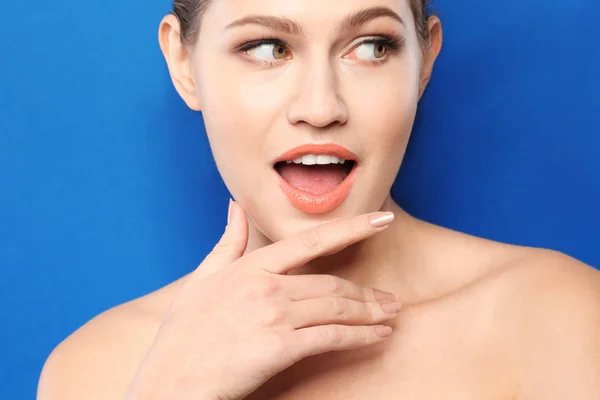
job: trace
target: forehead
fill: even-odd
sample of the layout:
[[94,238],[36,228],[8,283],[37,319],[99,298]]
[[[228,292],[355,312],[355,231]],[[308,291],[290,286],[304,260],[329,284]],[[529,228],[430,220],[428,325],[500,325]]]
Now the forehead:
[[334,26],[349,15],[365,9],[380,7],[387,7],[399,15],[408,23],[412,17],[409,2],[411,0],[213,0],[205,15],[211,21],[208,23],[217,23],[225,26],[234,21],[249,15],[269,15],[289,18],[307,26],[315,25],[326,26]]

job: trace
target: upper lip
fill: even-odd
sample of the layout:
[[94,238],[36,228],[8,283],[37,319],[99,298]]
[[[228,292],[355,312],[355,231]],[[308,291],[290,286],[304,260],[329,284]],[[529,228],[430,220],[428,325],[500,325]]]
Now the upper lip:
[[308,154],[321,155],[331,155],[346,160],[358,161],[358,156],[346,148],[340,145],[331,143],[327,144],[305,144],[294,148],[284,153],[276,159],[275,164],[289,160],[293,160]]

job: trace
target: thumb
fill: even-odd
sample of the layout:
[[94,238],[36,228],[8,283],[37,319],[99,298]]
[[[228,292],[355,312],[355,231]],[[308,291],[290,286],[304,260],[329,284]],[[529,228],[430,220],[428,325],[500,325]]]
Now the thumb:
[[248,223],[244,210],[237,202],[230,200],[228,215],[228,222],[225,231],[218,242],[202,264],[211,264],[206,266],[206,270],[211,269],[213,272],[232,263],[243,255],[247,245],[248,237]]

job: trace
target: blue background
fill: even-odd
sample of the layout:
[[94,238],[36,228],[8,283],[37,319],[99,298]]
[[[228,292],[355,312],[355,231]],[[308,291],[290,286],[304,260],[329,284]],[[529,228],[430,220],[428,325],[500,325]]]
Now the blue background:
[[[171,5],[168,0],[3,2],[0,29],[0,318],[0,399],[33,399],[41,366],[52,348],[78,327],[103,310],[163,286],[194,268],[220,236],[225,220],[228,195],[211,158],[200,115],[187,110],[172,88],[156,39],[158,22]],[[430,86],[423,100],[405,162],[393,190],[395,198],[411,213],[434,223],[500,241],[557,249],[595,266],[600,266],[599,238],[600,234],[600,103],[599,2],[595,0],[521,0],[517,1],[437,0],[436,7],[444,22],[445,43]]]

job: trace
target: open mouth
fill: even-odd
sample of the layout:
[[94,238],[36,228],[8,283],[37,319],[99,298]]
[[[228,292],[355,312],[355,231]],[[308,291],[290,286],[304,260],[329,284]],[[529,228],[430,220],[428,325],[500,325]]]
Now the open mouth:
[[357,175],[359,159],[356,154],[342,146],[334,143],[322,144],[309,144],[299,146],[288,151],[275,160],[273,169],[278,173],[280,188],[291,205],[301,212],[309,214],[323,214],[331,212],[338,208],[350,194]]
[[274,168],[287,183],[298,190],[315,195],[322,195],[334,191],[350,174],[357,164],[352,160],[345,160],[343,164],[334,157],[333,160],[327,158],[316,160],[309,159],[309,160],[282,161],[275,164]]

